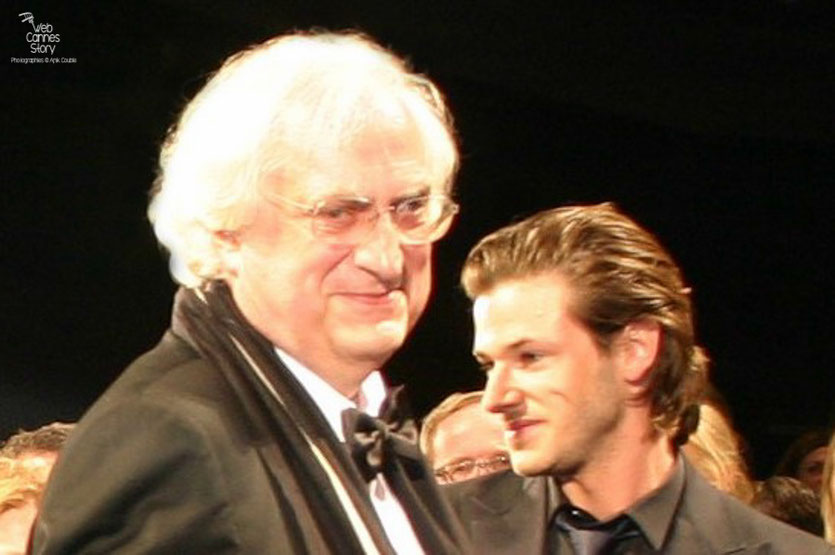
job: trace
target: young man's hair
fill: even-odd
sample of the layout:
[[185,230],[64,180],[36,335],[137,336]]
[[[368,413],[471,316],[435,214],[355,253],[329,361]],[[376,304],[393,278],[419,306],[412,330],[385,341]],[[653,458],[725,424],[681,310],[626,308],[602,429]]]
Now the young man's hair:
[[572,312],[592,333],[601,349],[608,350],[616,334],[631,322],[646,319],[658,322],[662,331],[660,348],[647,390],[656,426],[670,433],[676,445],[684,442],[698,421],[697,403],[706,377],[707,357],[695,344],[690,293],[675,262],[654,237],[622,213],[611,202],[592,206],[573,206],[548,210],[497,231],[481,240],[471,251],[464,265],[461,281],[469,297],[473,300],[503,282],[554,272],[569,280],[572,293]]

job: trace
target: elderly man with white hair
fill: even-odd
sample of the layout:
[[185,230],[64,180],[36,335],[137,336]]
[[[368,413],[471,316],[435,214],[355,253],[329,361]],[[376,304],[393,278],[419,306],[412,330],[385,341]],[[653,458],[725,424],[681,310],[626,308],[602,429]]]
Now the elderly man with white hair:
[[436,87],[387,51],[358,34],[296,34],[279,37],[232,56],[188,105],[162,148],[160,173],[148,211],[159,241],[170,251],[172,274],[182,286],[175,300],[172,325],[159,344],[132,364],[82,419],[54,472],[34,534],[33,553],[454,553],[466,549],[460,531],[416,447],[414,426],[386,387],[379,370],[404,341],[425,308],[431,289],[432,244],[446,234],[458,208],[450,195],[458,158],[450,116]]

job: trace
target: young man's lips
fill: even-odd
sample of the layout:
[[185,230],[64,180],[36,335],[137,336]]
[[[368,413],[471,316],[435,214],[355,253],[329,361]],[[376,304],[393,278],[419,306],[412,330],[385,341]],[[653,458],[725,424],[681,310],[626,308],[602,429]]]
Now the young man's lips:
[[523,429],[537,424],[539,421],[531,420],[514,420],[506,423],[506,430],[509,432],[516,432]]

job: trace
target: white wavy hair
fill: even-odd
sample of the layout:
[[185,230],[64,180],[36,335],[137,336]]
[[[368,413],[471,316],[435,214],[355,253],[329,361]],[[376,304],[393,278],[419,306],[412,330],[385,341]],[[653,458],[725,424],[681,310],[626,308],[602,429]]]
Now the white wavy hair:
[[451,118],[439,91],[428,79],[411,71],[405,62],[358,33],[297,33],[278,37],[231,56],[188,105],[169,132],[160,154],[160,172],[153,189],[148,214],[158,239],[171,253],[170,271],[177,282],[192,287],[222,276],[221,260],[213,236],[216,231],[234,231],[246,223],[257,200],[258,187],[265,177],[276,173],[290,178],[303,178],[324,161],[343,160],[354,139],[371,125],[397,125],[388,121],[393,108],[406,115],[416,127],[423,141],[427,185],[441,185],[449,190],[458,165],[458,155]]

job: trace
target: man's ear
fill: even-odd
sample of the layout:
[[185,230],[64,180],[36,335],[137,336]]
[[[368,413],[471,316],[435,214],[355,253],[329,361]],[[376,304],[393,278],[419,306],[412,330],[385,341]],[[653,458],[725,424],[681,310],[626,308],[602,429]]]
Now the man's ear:
[[631,322],[622,330],[620,336],[617,340],[617,354],[621,375],[628,385],[643,387],[647,383],[661,348],[663,339],[661,327],[659,323],[654,320],[644,318]]
[[221,268],[221,276],[225,278],[233,278],[237,275],[240,264],[240,255],[241,245],[239,232],[235,231],[220,230],[212,232],[212,245],[220,260]]

